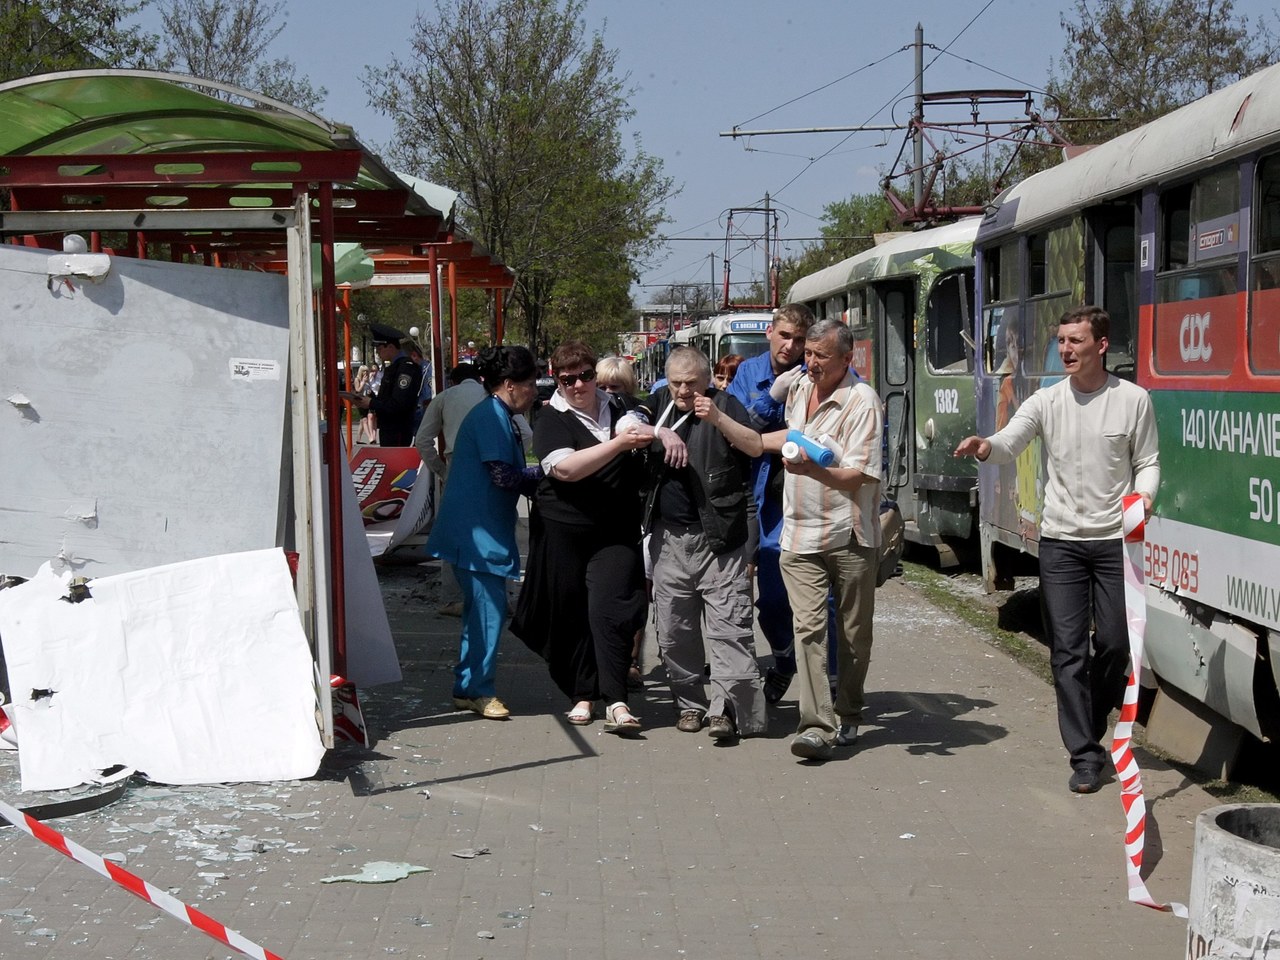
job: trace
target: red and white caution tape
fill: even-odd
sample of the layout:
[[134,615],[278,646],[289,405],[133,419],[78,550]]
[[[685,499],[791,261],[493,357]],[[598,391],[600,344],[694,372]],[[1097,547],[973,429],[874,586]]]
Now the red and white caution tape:
[[85,849],[46,825],[0,800],[0,814],[14,826],[66,856],[88,867],[104,877],[113,881],[131,893],[244,955],[262,960],[283,960],[278,955],[254,943],[200,911],[183,903],[165,892],[154,887],[137,876]]
[[1143,563],[1143,546],[1145,531],[1145,505],[1140,494],[1130,494],[1123,498],[1125,599],[1131,657],[1131,670],[1119,718],[1114,731],[1111,755],[1121,786],[1121,797],[1126,817],[1125,850],[1129,900],[1134,903],[1169,912],[1185,919],[1188,915],[1186,906],[1177,902],[1159,903],[1152,898],[1140,874],[1145,844],[1146,806],[1140,772],[1131,744],[1133,726],[1136,721],[1146,622],[1146,611]]
[[330,680],[332,691],[333,726],[335,739],[356,743],[369,748],[372,744],[369,738],[355,684],[338,675],[331,675]]

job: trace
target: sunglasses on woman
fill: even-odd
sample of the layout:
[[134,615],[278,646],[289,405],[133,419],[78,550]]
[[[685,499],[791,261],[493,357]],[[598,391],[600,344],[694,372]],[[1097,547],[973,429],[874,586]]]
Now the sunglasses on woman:
[[594,369],[589,368],[577,374],[559,374],[556,378],[559,383],[564,387],[568,387],[572,386],[580,380],[584,383],[589,383],[593,381],[596,375]]

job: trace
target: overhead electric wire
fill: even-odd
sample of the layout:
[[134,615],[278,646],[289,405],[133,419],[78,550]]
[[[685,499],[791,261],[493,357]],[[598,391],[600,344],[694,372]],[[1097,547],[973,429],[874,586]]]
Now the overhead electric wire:
[[986,70],[991,73],[1018,84],[1030,91],[1046,95],[1048,91],[1027,82],[1019,78],[1006,74],[987,65],[950,52],[944,49],[939,52],[940,56],[944,54],[960,61]]
[[884,62],[897,54],[909,49],[911,45],[906,45],[891,52],[880,59],[864,65],[845,75],[789,100],[744,121],[736,126],[743,126],[788,106],[850,78],[861,72]]
[[[771,193],[775,197],[784,191],[816,164],[830,155],[854,136],[857,130],[848,134],[827,151],[812,160],[780,188]],[[922,69],[922,73],[934,64],[989,8],[996,0],[987,0],[986,4],[969,21]],[[892,105],[905,90],[915,82],[914,76],[912,81],[900,88],[881,106],[863,121],[861,125],[869,124],[876,116]]]

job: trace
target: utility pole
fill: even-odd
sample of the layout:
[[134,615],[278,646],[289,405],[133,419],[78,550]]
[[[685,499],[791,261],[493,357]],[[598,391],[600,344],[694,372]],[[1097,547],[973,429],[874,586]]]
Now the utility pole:
[[912,176],[913,198],[913,210],[918,211],[922,210],[924,203],[923,178],[924,154],[923,132],[924,112],[924,33],[922,24],[918,22],[915,31],[915,95],[912,127],[913,149],[913,172]]
[[[926,185],[924,152],[926,130],[945,131],[962,130],[987,142],[1008,142],[1014,145],[1013,155],[994,184],[999,188],[1011,167],[1013,158],[1024,145],[1039,145],[1028,135],[1037,128],[1047,131],[1057,146],[1071,146],[1058,130],[1066,124],[1116,120],[1113,116],[1059,117],[1046,121],[1032,103],[1037,90],[973,89],[924,93],[924,31],[921,23],[917,23],[913,45],[915,66],[913,108],[910,119],[906,124],[870,124],[797,128],[747,129],[736,127],[720,133],[722,137],[740,138],[778,135],[908,131],[910,144],[910,163],[906,162],[908,142],[904,140],[898,156],[881,184],[885,197],[902,223],[912,223],[936,218],[980,214],[984,207],[936,206],[929,201],[934,181],[945,162],[974,148],[955,149],[948,155],[939,154],[931,162],[932,173]],[[925,121],[925,103],[933,108],[963,105],[970,107],[971,120]],[[1025,116],[1010,118],[979,118],[979,106],[998,104],[1024,104]],[[910,173],[912,204],[909,208],[891,188],[892,180]],[[900,175],[893,172],[900,164],[905,168]]]
[[774,294],[774,279],[772,275],[772,247],[770,243],[770,222],[771,218],[770,195],[766,192],[764,198],[764,214],[765,218],[764,235],[765,267],[765,303],[769,305],[775,305]]
[[709,254],[710,259],[711,275],[711,279],[709,287],[709,294],[707,304],[710,309],[715,303],[716,274],[715,267],[715,252]]

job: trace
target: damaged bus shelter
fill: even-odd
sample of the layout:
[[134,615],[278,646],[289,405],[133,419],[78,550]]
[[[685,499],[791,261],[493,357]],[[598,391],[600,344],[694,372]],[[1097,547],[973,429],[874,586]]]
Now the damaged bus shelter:
[[[306,776],[334,740],[333,687],[394,682],[400,671],[358,516],[341,434],[340,361],[352,354],[339,344],[337,289],[346,280],[389,282],[431,287],[431,349],[439,387],[442,364],[441,287],[510,288],[512,274],[453,226],[452,218],[360,144],[350,128],[239,88],[172,74],[110,70],[53,74],[0,84],[0,188],[9,200],[0,218],[0,353],[5,361],[0,382],[0,575],[27,582],[0,591],[0,625],[13,693],[12,713],[22,741],[23,787],[28,789],[28,727],[33,785],[80,782],[96,768],[124,764],[177,783]],[[349,278],[339,272],[348,261],[364,272]]]

